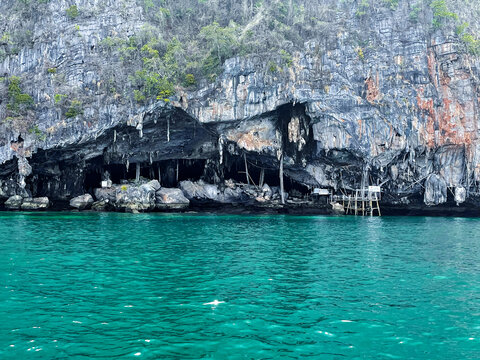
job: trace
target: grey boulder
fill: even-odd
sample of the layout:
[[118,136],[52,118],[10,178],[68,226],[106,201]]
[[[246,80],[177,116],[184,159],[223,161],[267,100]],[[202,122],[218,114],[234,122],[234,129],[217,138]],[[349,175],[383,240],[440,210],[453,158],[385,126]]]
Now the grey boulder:
[[89,208],[93,204],[94,200],[92,196],[89,193],[82,195],[71,199],[69,203],[71,207],[81,210]]
[[183,194],[182,190],[175,188],[162,188],[156,192],[156,207],[159,209],[183,209],[189,206],[190,202]]
[[11,210],[20,209],[21,205],[22,205],[23,199],[20,195],[16,195],[9,197],[4,204],[6,208]]
[[23,199],[23,203],[21,205],[21,209],[26,210],[41,210],[46,209],[50,206],[50,202],[48,198],[49,197],[38,197],[36,198],[27,198]]

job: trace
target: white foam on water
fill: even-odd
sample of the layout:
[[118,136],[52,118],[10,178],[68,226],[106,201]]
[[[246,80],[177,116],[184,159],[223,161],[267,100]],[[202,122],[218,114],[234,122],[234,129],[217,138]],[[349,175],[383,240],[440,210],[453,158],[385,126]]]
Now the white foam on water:
[[13,344],[8,345],[11,347],[15,347],[15,345]]
[[126,305],[123,307],[127,308],[131,308],[134,306],[132,305]]
[[329,337],[334,337],[335,335],[326,331],[318,331],[319,334],[322,334]]
[[83,323],[80,321],[74,321],[76,320],[72,321],[72,323],[81,324]]
[[351,320],[339,320],[344,323],[350,323],[354,321]]
[[469,341],[476,339],[472,337],[467,340],[471,340]]
[[152,340],[149,339],[145,339],[144,341],[148,343]]
[[206,303],[203,303],[203,305],[208,305],[219,306],[217,305],[222,304],[226,302],[224,301],[214,300],[214,301]]
[[140,356],[141,354],[141,352],[138,352],[133,355],[135,356]]

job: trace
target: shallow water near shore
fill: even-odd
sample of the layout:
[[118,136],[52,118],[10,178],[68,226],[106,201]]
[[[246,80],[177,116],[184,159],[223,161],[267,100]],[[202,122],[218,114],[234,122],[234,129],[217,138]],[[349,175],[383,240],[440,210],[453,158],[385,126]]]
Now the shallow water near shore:
[[336,359],[340,358],[447,359],[477,359],[480,352],[480,219],[461,218],[396,217],[257,216],[175,214],[63,213],[0,213],[0,359],[130,358],[157,359]]

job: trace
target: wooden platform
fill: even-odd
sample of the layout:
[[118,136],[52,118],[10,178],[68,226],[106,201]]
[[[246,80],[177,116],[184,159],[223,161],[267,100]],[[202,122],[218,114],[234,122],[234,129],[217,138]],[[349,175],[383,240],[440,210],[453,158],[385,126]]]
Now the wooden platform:
[[357,215],[361,215],[363,216],[367,215],[374,216],[374,215],[381,216],[381,212],[379,203],[380,197],[379,192],[371,191],[367,188],[368,189],[356,189],[354,194],[334,196],[334,200],[341,201],[343,206],[345,210],[345,214]]

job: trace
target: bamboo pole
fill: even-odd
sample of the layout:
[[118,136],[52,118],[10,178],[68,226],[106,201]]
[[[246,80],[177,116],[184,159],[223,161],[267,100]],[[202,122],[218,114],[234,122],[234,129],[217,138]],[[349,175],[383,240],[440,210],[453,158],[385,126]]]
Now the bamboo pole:
[[357,204],[358,194],[358,190],[355,190],[355,217],[357,214]]
[[285,204],[284,189],[283,170],[283,151],[280,158],[279,176],[280,180],[280,184],[281,200],[282,204]]
[[244,157],[245,169],[247,184],[250,185],[250,178],[248,170],[248,166],[246,157],[246,153],[244,151]]

